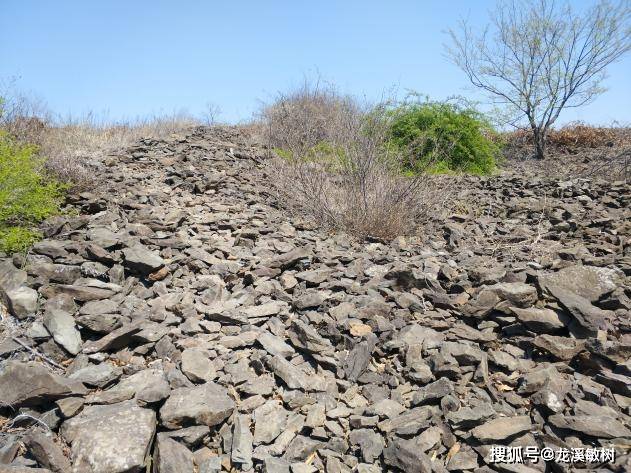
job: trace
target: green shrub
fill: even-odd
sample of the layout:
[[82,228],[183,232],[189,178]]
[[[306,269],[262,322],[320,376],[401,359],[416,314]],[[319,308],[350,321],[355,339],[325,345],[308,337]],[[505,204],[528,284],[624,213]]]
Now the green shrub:
[[37,224],[46,218],[58,212],[65,186],[48,176],[43,167],[43,160],[37,157],[35,147],[17,143],[5,133],[0,131],[0,250],[9,253],[26,249],[38,238],[38,234],[33,229]]
[[412,156],[404,171],[408,173],[415,173],[422,169],[437,173],[452,172],[463,172],[484,175],[494,171],[501,147],[492,138],[497,134],[489,123],[480,113],[469,107],[462,107],[451,103],[427,102],[401,105],[393,109],[390,140],[395,146],[409,149]]

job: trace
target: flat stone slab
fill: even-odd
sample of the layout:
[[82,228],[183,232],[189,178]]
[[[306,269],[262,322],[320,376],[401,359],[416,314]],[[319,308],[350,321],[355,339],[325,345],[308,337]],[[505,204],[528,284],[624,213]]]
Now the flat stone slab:
[[170,429],[180,428],[185,424],[206,425],[210,427],[220,424],[229,417],[235,407],[234,401],[229,397],[226,389],[215,383],[210,382],[191,388],[179,388],[172,391],[170,396],[160,410],[161,424]]
[[108,473],[133,473],[145,470],[146,460],[156,427],[156,416],[153,410],[139,407],[135,401],[126,401],[121,403],[109,405],[87,406],[81,413],[65,422],[61,430],[63,437],[71,446],[71,458],[73,465],[73,472]]

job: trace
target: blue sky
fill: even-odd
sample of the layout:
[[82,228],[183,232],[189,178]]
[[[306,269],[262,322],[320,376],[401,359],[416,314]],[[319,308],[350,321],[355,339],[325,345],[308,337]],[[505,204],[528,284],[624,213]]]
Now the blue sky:
[[[91,111],[119,120],[185,109],[199,115],[209,101],[222,109],[221,119],[231,122],[249,119],[261,101],[269,101],[276,91],[296,86],[306,77],[318,75],[338,85],[343,91],[375,99],[394,86],[401,90],[412,89],[440,100],[456,93],[476,99],[481,97],[469,87],[463,74],[444,57],[443,44],[449,40],[445,30],[456,25],[460,17],[467,17],[475,25],[483,25],[495,1],[442,0],[410,1],[244,1],[216,2],[196,0],[148,1],[3,0],[0,15],[0,78],[19,76],[19,87],[44,99],[55,113],[79,115]],[[606,85],[610,90],[589,106],[564,114],[563,122],[579,119],[598,124],[631,123],[631,54],[611,67]],[[591,2],[577,0],[572,3],[582,8]]]

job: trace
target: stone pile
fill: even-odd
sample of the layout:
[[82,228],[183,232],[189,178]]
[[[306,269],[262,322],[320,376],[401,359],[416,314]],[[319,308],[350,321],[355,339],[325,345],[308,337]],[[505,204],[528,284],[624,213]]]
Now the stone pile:
[[[582,181],[561,182],[542,177],[510,174],[464,181],[460,199],[467,203],[429,227],[423,238],[359,244],[342,235],[325,235],[306,223],[289,219],[273,207],[262,150],[237,128],[200,128],[166,141],[144,140],[123,155],[103,160],[103,186],[73,197],[76,213],[48,220],[44,238],[27,256],[0,260],[0,296],[5,305],[0,350],[0,472],[167,473],[237,471],[269,472],[545,472],[586,468],[622,472],[631,470],[631,324],[629,184]],[[568,464],[563,458],[520,464],[491,460],[493,446],[563,449],[616,448],[615,461]]]

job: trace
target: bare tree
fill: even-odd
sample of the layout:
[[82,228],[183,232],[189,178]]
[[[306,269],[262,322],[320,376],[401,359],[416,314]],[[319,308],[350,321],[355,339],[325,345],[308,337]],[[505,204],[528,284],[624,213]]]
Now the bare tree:
[[202,113],[202,123],[207,126],[212,126],[217,124],[218,118],[221,114],[221,108],[217,105],[211,102],[207,102],[204,109]]
[[629,0],[624,0],[615,5],[606,0],[601,0],[582,14],[576,12],[569,3],[558,4],[553,0],[510,0],[500,3],[491,16],[491,23],[479,34],[474,33],[469,24],[464,20],[458,32],[450,31],[453,43],[448,49],[449,56],[467,75],[471,83],[487,92],[495,104],[507,106],[513,117],[512,123],[516,125],[527,119],[527,126],[532,130],[535,146],[535,157],[544,159],[547,133],[563,109],[582,106],[591,101],[605,90],[602,86],[607,66],[617,60],[631,48],[631,30],[629,23],[631,12]]

